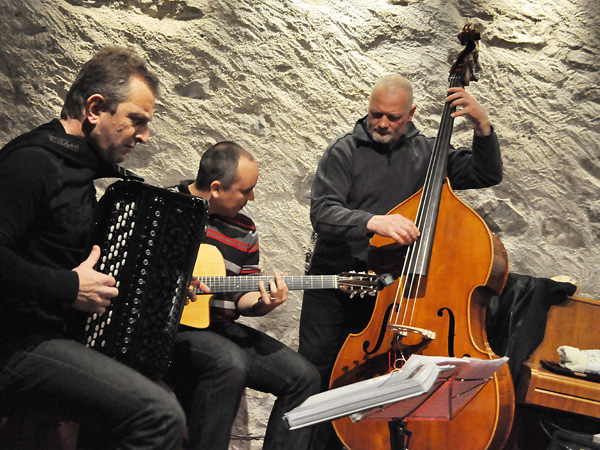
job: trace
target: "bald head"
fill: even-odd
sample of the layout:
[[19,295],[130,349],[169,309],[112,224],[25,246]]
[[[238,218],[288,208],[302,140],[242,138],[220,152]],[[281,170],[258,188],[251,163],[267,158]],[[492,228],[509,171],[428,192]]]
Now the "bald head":
[[398,90],[405,91],[408,101],[408,108],[412,107],[413,101],[413,91],[410,82],[405,78],[396,74],[389,74],[381,78],[372,89],[371,98],[376,91],[382,94],[395,94]]

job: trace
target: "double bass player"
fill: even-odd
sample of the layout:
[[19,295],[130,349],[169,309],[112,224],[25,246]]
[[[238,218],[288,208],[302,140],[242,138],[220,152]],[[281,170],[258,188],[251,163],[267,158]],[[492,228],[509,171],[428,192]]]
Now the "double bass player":
[[[320,160],[311,193],[311,221],[317,236],[308,274],[315,275],[367,269],[367,252],[370,238],[374,235],[390,238],[402,245],[412,244],[419,236],[420,232],[412,221],[399,214],[387,215],[386,213],[418,191],[423,185],[435,139],[426,137],[419,132],[412,121],[416,108],[410,83],[400,75],[385,75],[375,85],[369,98],[367,115],[359,120],[352,131],[336,138],[328,147]],[[322,377],[322,390],[327,389],[336,357],[349,334],[358,332],[365,328],[373,312],[374,301],[366,299],[356,300],[334,291],[314,290],[304,292],[300,328],[300,341],[299,352],[317,367]],[[453,107],[458,107],[451,117],[467,116],[475,126],[472,148],[450,149],[447,165],[448,177],[454,189],[484,188],[498,184],[502,179],[502,163],[498,140],[485,109],[461,87],[448,88],[446,101]],[[319,425],[312,450],[331,450],[343,448],[330,423]]]

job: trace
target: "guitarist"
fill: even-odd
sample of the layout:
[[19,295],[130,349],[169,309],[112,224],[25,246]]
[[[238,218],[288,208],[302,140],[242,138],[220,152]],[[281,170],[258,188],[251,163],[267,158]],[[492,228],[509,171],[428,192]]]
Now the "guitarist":
[[[283,421],[283,415],[319,390],[320,377],[313,365],[297,353],[268,335],[235,321],[240,316],[263,316],[287,300],[288,289],[282,277],[275,273],[275,281],[270,281],[269,293],[261,280],[259,291],[213,296],[210,302],[210,325],[206,330],[182,326],[177,336],[173,362],[167,378],[183,405],[187,415],[189,430],[188,450],[228,450],[231,430],[245,387],[273,394],[277,397],[269,419],[263,446],[265,450],[304,450],[308,448],[311,433],[309,428],[289,432]],[[260,273],[258,235],[253,221],[239,211],[254,198],[254,190],[258,177],[258,167],[252,156],[238,144],[231,142],[220,142],[209,147],[202,156],[196,181],[184,181],[173,190],[205,198],[209,203],[209,221],[204,243],[218,248],[224,257],[227,275],[250,275]]]

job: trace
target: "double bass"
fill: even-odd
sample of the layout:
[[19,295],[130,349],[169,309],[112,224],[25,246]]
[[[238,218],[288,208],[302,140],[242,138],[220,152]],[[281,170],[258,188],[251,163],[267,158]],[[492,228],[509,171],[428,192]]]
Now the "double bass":
[[[401,246],[391,239],[375,235],[370,241],[369,264],[376,271],[393,271],[398,275],[395,283],[379,292],[370,322],[362,332],[350,335],[340,350],[331,375],[330,387],[334,388],[382,375],[398,368],[411,354],[488,359],[496,358],[487,340],[485,329],[485,306],[490,297],[501,291],[506,281],[508,269],[507,255],[499,239],[489,229],[483,219],[454,194],[446,177],[446,164],[453,124],[452,109],[446,102],[423,188],[388,214],[400,214],[414,221],[422,235],[410,246]],[[410,450],[470,450],[501,449],[508,437],[514,413],[514,395],[512,381],[508,366],[504,364],[474,398],[450,420],[404,421],[402,417],[402,436],[410,436]],[[353,422],[347,417],[332,422],[337,434],[349,450],[389,450],[399,442],[393,435],[393,421]],[[466,86],[473,77],[474,50],[481,34],[469,23],[458,36],[465,47],[458,56],[450,72],[450,87]]]

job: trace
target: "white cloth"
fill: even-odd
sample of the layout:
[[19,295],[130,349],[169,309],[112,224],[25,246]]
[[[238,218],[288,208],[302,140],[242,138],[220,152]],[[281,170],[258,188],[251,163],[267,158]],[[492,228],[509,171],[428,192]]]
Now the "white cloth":
[[580,350],[580,349],[568,346],[561,346],[557,350],[560,358],[559,365],[575,372],[600,374],[600,350],[596,349],[590,350]]

